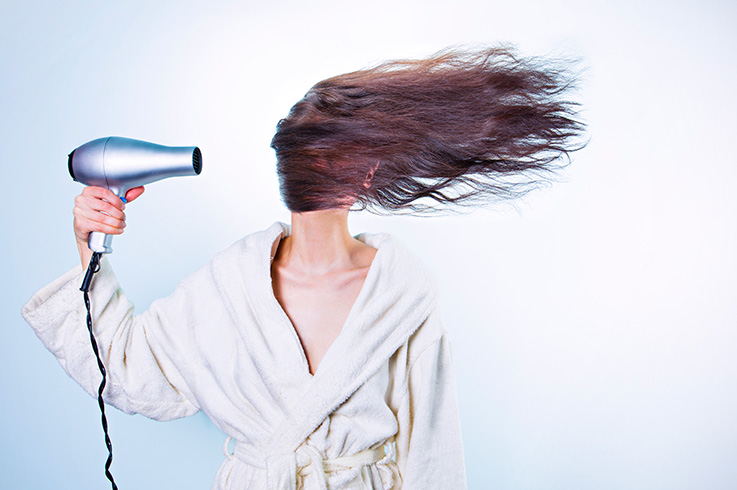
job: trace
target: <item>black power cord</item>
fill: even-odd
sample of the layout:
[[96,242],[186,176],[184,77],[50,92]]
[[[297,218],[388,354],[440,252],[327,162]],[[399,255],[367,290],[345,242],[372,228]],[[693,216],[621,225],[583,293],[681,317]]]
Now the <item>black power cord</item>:
[[84,295],[84,300],[87,312],[87,326],[90,336],[91,345],[97,360],[98,367],[102,375],[102,380],[98,390],[98,403],[101,413],[101,420],[105,438],[105,443],[109,453],[108,457],[105,464],[105,475],[111,483],[113,490],[118,490],[115,482],[110,470],[113,458],[112,453],[112,444],[108,432],[108,426],[105,411],[105,407],[103,399],[103,392],[106,385],[106,369],[100,357],[97,342],[93,333],[91,312],[89,295],[89,291],[94,274],[100,270],[100,263],[101,253],[94,252],[92,256],[80,290]]

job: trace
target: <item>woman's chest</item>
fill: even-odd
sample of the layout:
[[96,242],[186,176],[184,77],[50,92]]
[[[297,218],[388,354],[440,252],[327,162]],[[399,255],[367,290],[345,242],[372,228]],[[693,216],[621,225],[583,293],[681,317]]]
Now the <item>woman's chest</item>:
[[325,279],[321,281],[306,282],[275,272],[273,280],[274,295],[289,319],[299,339],[311,373],[315,373],[320,362],[341,332],[365,280],[367,271],[359,270]]

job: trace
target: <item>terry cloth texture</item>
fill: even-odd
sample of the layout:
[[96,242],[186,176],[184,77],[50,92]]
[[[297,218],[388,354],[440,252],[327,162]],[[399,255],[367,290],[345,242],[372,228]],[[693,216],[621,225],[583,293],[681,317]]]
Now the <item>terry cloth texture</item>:
[[[270,265],[280,239],[291,232],[288,226],[278,222],[266,230],[246,237],[214,257],[211,262],[180,283],[172,295],[154,302],[148,311],[136,316],[105,258],[91,291],[95,333],[109,377],[104,400],[127,413],[139,413],[157,420],[168,420],[204,411],[217,427],[236,442],[234,452],[227,451],[211,489],[338,490],[358,489],[453,490],[466,488],[461,437],[450,348],[436,303],[436,286],[432,275],[392,237],[382,234],[367,234],[356,237],[378,250],[364,284],[337,339],[332,343],[313,376],[294,328],[272,292]],[[86,329],[84,304],[79,289],[83,272],[78,266],[39,291],[23,308],[23,316],[70,376],[94,397],[100,380]]]

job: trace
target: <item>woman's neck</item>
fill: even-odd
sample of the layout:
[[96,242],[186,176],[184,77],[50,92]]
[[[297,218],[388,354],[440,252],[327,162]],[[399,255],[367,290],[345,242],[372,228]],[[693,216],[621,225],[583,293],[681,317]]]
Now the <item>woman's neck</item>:
[[277,253],[279,262],[292,268],[307,273],[318,274],[328,272],[337,269],[349,269],[355,267],[356,256],[360,249],[367,246],[353,238],[349,233],[347,221],[348,209],[330,209],[300,213],[292,213],[292,231],[291,236],[283,239],[279,246]]

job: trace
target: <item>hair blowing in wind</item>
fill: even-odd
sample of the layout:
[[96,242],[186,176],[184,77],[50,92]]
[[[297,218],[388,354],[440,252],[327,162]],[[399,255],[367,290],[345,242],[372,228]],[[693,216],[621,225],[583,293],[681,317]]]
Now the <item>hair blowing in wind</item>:
[[568,98],[576,80],[567,63],[543,58],[519,58],[512,48],[500,47],[475,51],[447,49],[427,59],[390,61],[371,68],[330,78],[314,85],[279,123],[271,145],[275,149],[282,196],[290,211],[301,212],[345,206],[364,208],[377,213],[420,213],[517,197],[547,181],[557,169],[569,162],[569,153],[581,148],[584,125],[577,119],[577,103]]

